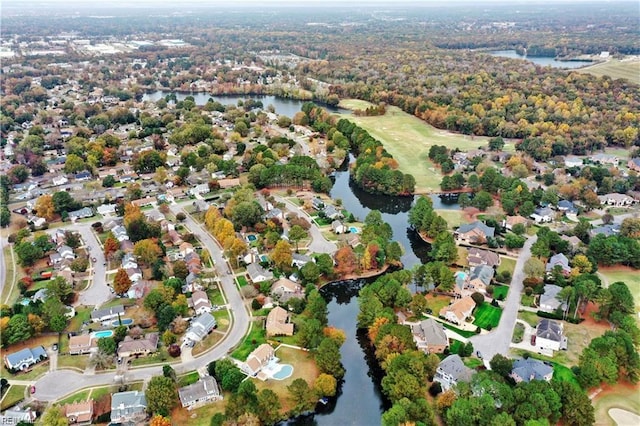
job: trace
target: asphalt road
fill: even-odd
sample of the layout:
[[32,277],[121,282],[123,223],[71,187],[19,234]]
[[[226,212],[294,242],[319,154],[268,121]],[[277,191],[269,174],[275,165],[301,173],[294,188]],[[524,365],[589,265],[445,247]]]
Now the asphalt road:
[[[197,369],[206,365],[210,362],[224,357],[233,348],[242,341],[248,329],[250,322],[250,316],[233,278],[228,272],[228,265],[221,249],[210,235],[188,215],[184,223],[199,238],[203,245],[209,252],[214,260],[216,269],[232,315],[232,319],[228,333],[225,338],[211,350],[198,358],[173,366],[178,374]],[[82,388],[114,384],[119,378],[116,372],[100,373],[93,375],[83,374],[67,370],[59,370],[49,373],[36,382],[36,392],[32,398],[42,401],[54,401]],[[162,374],[162,366],[156,366],[136,369],[130,369],[126,372],[125,379],[128,382],[143,380],[147,380],[154,376]],[[174,213],[183,211],[181,207],[175,205],[171,206]]]
[[309,251],[313,253],[325,253],[332,254],[337,251],[337,247],[335,243],[327,241],[318,227],[304,210],[290,201],[282,197],[276,196],[275,197],[278,202],[282,202],[286,205],[288,210],[292,212],[297,212],[309,222],[311,226],[309,232],[312,240],[308,247]]
[[525,275],[523,270],[525,262],[531,257],[531,247],[538,237],[534,235],[527,240],[518,257],[507,298],[505,302],[499,325],[489,333],[473,336],[468,340],[472,342],[475,351],[479,351],[486,363],[492,359],[495,354],[499,353],[508,357],[509,348],[517,317]]

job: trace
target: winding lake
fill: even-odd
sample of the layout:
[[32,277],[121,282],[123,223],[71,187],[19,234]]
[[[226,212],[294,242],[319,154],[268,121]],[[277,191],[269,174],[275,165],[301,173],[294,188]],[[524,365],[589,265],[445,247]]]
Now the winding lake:
[[[258,100],[262,102],[265,109],[270,105],[273,105],[277,114],[284,115],[291,118],[298,112],[301,111],[302,106],[306,101],[278,97],[270,95],[232,95],[216,96],[203,92],[186,93],[182,92],[159,91],[143,94],[142,101],[148,101],[155,102],[171,94],[175,94],[178,101],[184,100],[188,96],[193,96],[196,105],[204,105],[211,99],[224,105],[237,105],[239,101],[244,101],[248,99]],[[350,111],[345,109],[332,107],[322,104],[323,107],[330,111],[349,115]]]
[[493,56],[504,57],[509,58],[526,60],[540,66],[550,66],[556,68],[569,68],[567,69],[581,68],[593,64],[593,62],[591,61],[578,60],[574,61],[558,60],[551,57],[540,57],[519,55],[515,50],[502,50],[489,52]]

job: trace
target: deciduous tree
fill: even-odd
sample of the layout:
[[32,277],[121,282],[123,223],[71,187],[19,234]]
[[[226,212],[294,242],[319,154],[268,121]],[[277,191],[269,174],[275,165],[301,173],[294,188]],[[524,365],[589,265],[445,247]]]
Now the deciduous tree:
[[178,399],[175,384],[171,379],[163,376],[152,377],[145,392],[145,396],[148,404],[148,409],[150,412],[164,416],[168,416],[173,408],[177,405]]

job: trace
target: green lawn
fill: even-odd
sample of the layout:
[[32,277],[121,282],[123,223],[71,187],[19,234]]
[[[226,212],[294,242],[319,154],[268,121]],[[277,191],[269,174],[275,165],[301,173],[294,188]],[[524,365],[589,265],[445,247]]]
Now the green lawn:
[[465,215],[463,211],[459,210],[435,210],[436,213],[444,219],[445,219],[450,228],[456,228],[465,223],[466,223],[464,217]]
[[426,296],[427,303],[429,308],[431,309],[434,316],[438,316],[441,309],[449,305],[452,297],[440,295],[434,295],[430,293]]
[[514,329],[514,330],[511,341],[514,343],[518,343],[522,342],[524,334],[525,328],[521,323],[516,323]]
[[467,338],[471,337],[476,335],[477,334],[473,331],[468,331],[459,329],[452,325],[446,322],[440,321],[438,322],[441,322],[444,327],[453,331],[457,333],[461,336]]
[[131,366],[142,366],[146,365],[159,363],[163,362],[170,363],[179,361],[179,358],[173,358],[169,357],[166,347],[161,346],[155,354],[149,356],[145,356],[135,359],[135,358],[131,360]]
[[228,329],[230,322],[230,317],[229,312],[225,309],[221,310],[220,310],[212,312],[212,316],[216,319],[217,325],[217,330],[224,332]]
[[552,363],[554,372],[553,381],[557,381],[560,382],[564,381],[573,383],[579,386],[578,382],[575,375],[571,369],[563,365],[556,363]]
[[92,391],[91,389],[87,389],[80,391],[71,395],[68,397],[57,402],[57,404],[63,405],[76,402],[80,402],[88,400],[90,395],[91,395]]
[[640,312],[640,275],[638,271],[622,269],[619,270],[607,268],[603,270],[599,270],[599,273],[605,276],[609,284],[620,281],[626,283],[632,295],[633,295],[637,311]]
[[640,85],[640,60],[629,60],[623,61],[615,59],[611,59],[606,62],[575,70],[579,72],[592,74],[598,76],[602,76],[606,75],[611,77],[613,79],[618,79],[623,78]]
[[245,276],[237,276],[236,279],[240,287],[244,287],[244,286],[248,285],[248,282]]
[[524,293],[522,293],[520,302],[522,306],[530,307],[534,307],[535,297],[535,295],[527,295]]
[[266,342],[266,334],[260,322],[254,322],[251,330],[240,345],[233,352],[231,356],[241,361],[245,361],[250,353],[255,349],[261,344]]
[[484,362],[480,359],[473,357],[469,357],[467,358],[463,358],[463,362],[465,366],[472,369],[476,369],[476,368],[484,365]]
[[189,385],[194,383],[198,381],[199,377],[198,371],[194,371],[179,377],[178,380],[178,385],[181,387]]
[[520,311],[518,314],[518,318],[533,327],[536,327],[538,323],[540,318],[538,317],[536,313],[527,311]]
[[361,109],[359,110],[364,110],[369,107],[373,106],[375,105],[367,101],[356,99],[344,99],[339,101],[339,107],[352,110]]
[[16,385],[11,385],[5,394],[0,404],[0,410],[4,410],[11,407],[15,405],[24,399],[26,388],[26,386]]
[[640,416],[640,400],[638,397],[638,386],[632,387],[630,385],[618,383],[610,389],[608,389],[595,397],[592,402],[595,410],[595,416],[598,425],[616,426],[616,423],[611,418],[608,413],[611,408],[617,408],[627,410]]
[[[16,276],[16,285],[12,286],[13,281],[14,277],[15,266],[12,261],[11,251],[11,247],[8,246],[3,249],[3,254],[5,262],[6,272],[6,282],[2,284],[2,302],[11,305],[16,301],[17,301],[20,294],[17,284],[17,280],[21,277]],[[19,267],[18,270],[22,270]]]
[[68,325],[66,329],[68,331],[72,331],[77,332],[81,330],[82,325],[84,321],[89,321],[92,310],[92,308],[86,307],[82,307],[78,306],[80,307],[76,307],[76,315],[70,320]]
[[502,312],[501,308],[492,306],[489,302],[482,302],[484,303],[475,309],[474,315],[475,319],[473,324],[478,326],[484,329],[494,328],[498,326]]
[[509,271],[513,277],[513,274],[517,260],[515,259],[509,258],[502,256],[500,256],[501,260],[499,265],[498,266],[497,271],[498,273],[502,273],[504,271]]
[[[494,287],[493,296],[493,298],[500,300],[502,300],[506,299],[508,291],[509,291],[509,286],[503,285],[498,285]],[[500,299],[500,296],[502,296],[502,299]]]
[[76,368],[83,371],[87,368],[89,360],[89,355],[58,355],[57,364],[58,368],[62,368],[66,367],[71,368]]
[[465,344],[457,340],[450,339],[450,345],[449,352],[452,354],[457,354],[459,351],[461,349],[459,348]]
[[[369,132],[372,136],[382,142],[385,148],[399,163],[399,171],[412,174],[416,180],[416,192],[439,191],[442,177],[440,172],[428,158],[428,151],[432,145],[444,145],[451,149],[459,148],[463,150],[474,149],[488,144],[486,137],[475,137],[438,130],[420,119],[404,112],[395,106],[388,106],[386,114],[382,116],[364,117],[358,117],[351,115],[343,115],[342,117],[348,119]],[[507,145],[504,149],[513,149],[513,145]]]

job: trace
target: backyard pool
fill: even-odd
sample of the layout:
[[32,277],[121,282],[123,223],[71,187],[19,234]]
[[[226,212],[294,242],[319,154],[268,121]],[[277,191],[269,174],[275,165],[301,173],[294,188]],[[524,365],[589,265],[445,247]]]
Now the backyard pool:
[[260,258],[261,262],[268,262],[269,260],[267,255],[260,255]]
[[350,233],[358,233],[358,229],[355,227],[350,227],[349,229]]
[[293,372],[293,368],[291,365],[287,364],[282,364],[284,365],[281,365],[279,370],[271,375],[272,378],[278,380],[283,380],[291,376]]
[[92,338],[97,339],[103,338],[112,337],[114,333],[113,330],[105,330],[103,331],[93,332],[92,334]]
[[112,322],[112,326],[115,327],[119,326],[120,324],[126,326],[133,324],[133,319],[127,318],[123,318],[125,319],[117,320],[116,320]]
[[253,242],[257,240],[257,236],[253,234],[248,234],[246,238],[248,242]]

